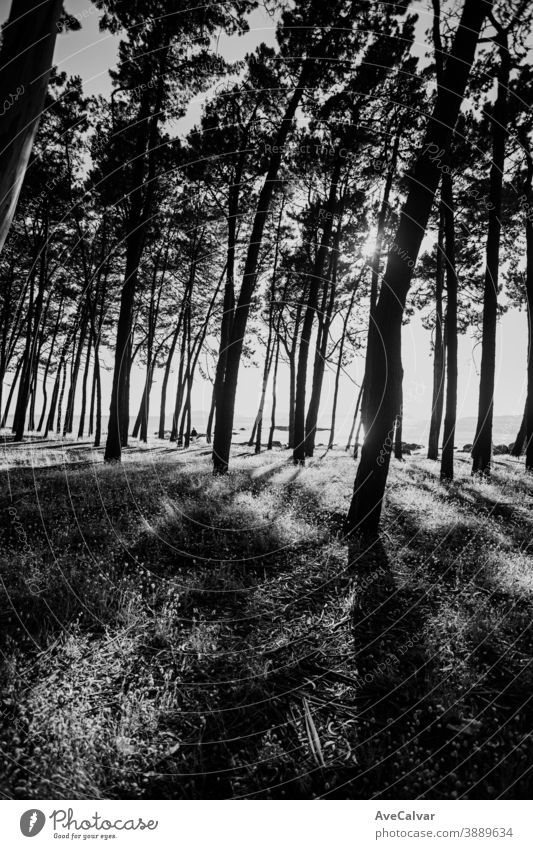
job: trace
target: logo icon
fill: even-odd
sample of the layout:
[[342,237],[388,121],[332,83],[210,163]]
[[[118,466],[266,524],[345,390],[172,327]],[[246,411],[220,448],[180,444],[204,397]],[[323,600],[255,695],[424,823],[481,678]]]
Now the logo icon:
[[45,824],[46,818],[43,812],[37,809],[31,809],[22,814],[20,821],[20,828],[23,835],[27,837],[33,837],[40,833]]

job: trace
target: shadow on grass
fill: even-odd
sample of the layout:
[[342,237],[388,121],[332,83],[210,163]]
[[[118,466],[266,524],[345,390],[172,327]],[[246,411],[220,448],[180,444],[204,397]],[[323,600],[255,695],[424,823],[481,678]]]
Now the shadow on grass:
[[[260,797],[413,798],[527,796],[530,758],[531,603],[513,591],[493,591],[498,555],[514,550],[514,543],[502,548],[502,529],[513,522],[501,514],[494,526],[483,520],[487,508],[466,482],[451,496],[422,469],[406,464],[397,470],[381,540],[366,548],[354,540],[348,549],[340,534],[345,501],[351,490],[353,466],[335,451],[322,463],[294,469],[283,454],[252,455],[226,478],[213,478],[208,458],[195,451],[194,464],[182,464],[177,458],[150,458],[119,468],[74,473],[67,482],[58,471],[18,472],[12,497],[28,543],[12,525],[2,538],[2,567],[8,595],[2,599],[4,667],[2,751],[13,755],[20,739],[18,764],[0,782],[4,793],[25,798],[193,798]],[[23,622],[38,645],[25,638],[14,618],[7,622],[10,606],[31,616]],[[480,547],[490,548],[493,571],[480,572]],[[445,517],[444,504],[457,521]]]

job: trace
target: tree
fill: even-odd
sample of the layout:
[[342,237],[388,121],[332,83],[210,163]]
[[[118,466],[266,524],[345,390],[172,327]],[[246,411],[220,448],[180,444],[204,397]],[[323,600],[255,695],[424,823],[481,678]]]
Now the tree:
[[368,412],[372,424],[365,440],[354,486],[354,493],[345,525],[346,532],[377,533],[390,461],[390,443],[394,421],[399,409],[401,374],[401,332],[403,311],[412,276],[440,178],[442,165],[437,156],[438,152],[448,148],[464,95],[482,26],[492,6],[491,2],[465,0],[461,17],[445,67],[433,110],[413,168],[410,189],[402,211],[395,239],[390,251],[369,340],[365,383],[368,387]]
[[492,207],[489,218],[487,237],[483,316],[483,333],[478,412],[478,418],[472,452],[472,472],[486,474],[490,472],[492,449],[492,432],[496,354],[496,339],[498,300],[498,283],[500,256],[502,190],[505,162],[505,148],[508,119],[508,91],[512,64],[509,46],[509,34],[515,21],[514,17],[505,28],[490,12],[489,18],[496,31],[495,43],[498,47],[499,61],[497,76],[497,98],[491,115],[492,137],[492,162],[490,174],[490,200]]
[[[2,69],[0,88],[0,102],[3,108],[0,135],[0,252],[3,247],[11,225],[43,108],[52,66],[53,55],[63,7],[63,0],[45,0],[37,4],[31,0],[12,0],[9,18],[4,25],[0,61]],[[72,28],[76,28],[76,21],[70,16],[64,20]]]
[[[246,0],[242,0],[192,9],[180,0],[152,3],[152,17],[146,19],[141,2],[126,4],[122,0],[98,1],[109,9],[103,23],[116,31],[122,24],[130,27],[128,40],[121,43],[120,69],[113,75],[116,86],[112,100],[112,116],[120,120],[120,137],[114,125],[111,137],[120,147],[119,160],[128,187],[120,199],[124,210],[124,240],[126,249],[123,285],[120,300],[108,432],[105,455],[107,462],[120,460],[122,447],[127,446],[129,418],[129,377],[131,362],[133,317],[139,272],[154,204],[161,159],[161,125],[167,109],[178,117],[184,115],[189,96],[207,85],[214,71],[221,69],[223,63],[207,49],[210,34],[220,27],[230,32],[245,28],[243,13],[253,5]],[[114,169],[108,165],[107,174],[116,176]],[[130,156],[124,161],[124,144]]]
[[443,330],[443,299],[445,263],[444,244],[444,223],[445,213],[441,202],[441,206],[438,233],[435,280],[435,327],[434,350],[433,390],[430,428],[428,444],[428,459],[437,460],[439,451],[439,439],[442,420],[444,393],[445,361],[445,350]]
[[[366,2],[340,0],[331,6],[315,0],[300,0],[292,9],[284,12],[278,32],[282,55],[289,64],[295,55],[301,57],[295,70],[296,82],[289,83],[291,93],[273,139],[264,181],[260,192],[254,217],[244,266],[240,293],[233,313],[220,406],[217,410],[213,449],[213,464],[215,473],[225,473],[228,469],[238,376],[251,303],[257,281],[259,256],[264,232],[286,145],[296,113],[305,92],[334,79],[343,57],[354,52],[360,41],[359,32],[350,27],[336,26],[336,21],[350,19],[354,21],[369,9]],[[335,60],[330,68],[329,58]]]

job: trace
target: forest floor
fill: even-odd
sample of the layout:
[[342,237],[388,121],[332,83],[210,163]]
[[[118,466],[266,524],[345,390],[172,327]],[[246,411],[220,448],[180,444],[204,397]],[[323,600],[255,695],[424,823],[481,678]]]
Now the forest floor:
[[346,453],[336,450],[302,468],[293,468],[288,451],[277,450],[255,457],[246,446],[235,446],[230,475],[213,478],[208,445],[181,452],[168,446],[126,452],[123,464],[109,468],[91,447],[6,449],[4,453],[0,562],[3,591],[0,599],[1,637],[0,791],[7,797],[25,798],[447,798],[529,798],[531,790],[533,707],[533,478],[512,458],[496,457],[491,482],[471,479],[469,457],[459,454],[457,481],[444,487],[438,480],[438,465],[416,456],[392,464],[381,541],[369,547],[344,542],[341,531],[356,468]]

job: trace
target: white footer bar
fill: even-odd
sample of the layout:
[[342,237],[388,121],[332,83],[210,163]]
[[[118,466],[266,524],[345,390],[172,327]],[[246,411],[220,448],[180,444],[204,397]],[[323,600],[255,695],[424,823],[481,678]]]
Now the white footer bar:
[[530,802],[524,801],[440,801],[430,802],[384,801],[57,801],[0,801],[0,829],[2,847],[38,847],[83,845],[127,847],[205,849],[326,849],[332,847],[363,849],[370,847],[407,847],[414,849],[457,847],[508,847],[512,849],[533,849],[533,825]]

